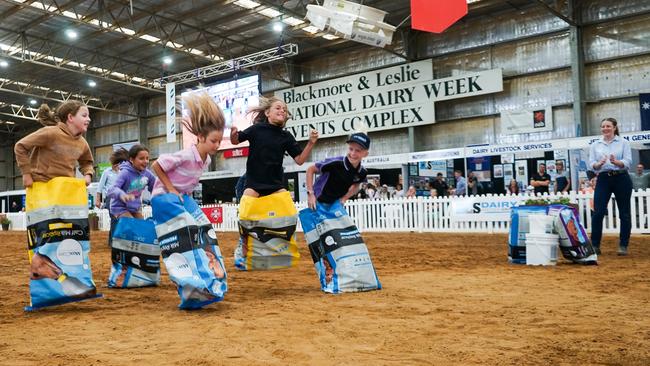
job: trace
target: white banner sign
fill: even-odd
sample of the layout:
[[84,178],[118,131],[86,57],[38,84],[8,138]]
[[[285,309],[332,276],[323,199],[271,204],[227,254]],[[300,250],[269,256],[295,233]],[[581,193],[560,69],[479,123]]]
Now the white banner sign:
[[175,83],[167,83],[166,86],[166,140],[168,143],[176,141],[176,108]]
[[545,109],[508,111],[501,111],[501,133],[506,135],[513,134],[553,131],[553,125],[552,110],[550,107]]
[[288,122],[286,128],[297,140],[307,140],[311,129],[317,130],[321,137],[331,137],[349,134],[354,131],[362,129],[369,132],[435,123],[434,101],[474,96],[503,90],[502,71],[498,69],[446,78],[433,80],[432,60],[421,61],[293,88],[277,91],[274,95],[287,103],[292,117]]

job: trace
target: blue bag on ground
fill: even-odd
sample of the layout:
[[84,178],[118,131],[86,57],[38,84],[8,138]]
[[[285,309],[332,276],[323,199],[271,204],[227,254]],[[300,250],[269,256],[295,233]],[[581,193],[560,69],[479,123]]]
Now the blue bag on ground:
[[565,259],[582,264],[597,264],[597,255],[592,245],[591,241],[579,219],[579,215],[576,208],[564,205],[551,205],[548,211],[548,215],[555,216],[555,230],[560,236],[560,249]]
[[181,301],[179,308],[184,309],[197,309],[214,302],[221,301],[227,291],[227,277],[221,253],[216,238],[216,234],[204,213],[192,198],[187,195],[183,195],[183,203],[176,194],[165,194],[155,196],[151,199],[154,222],[162,257],[171,280],[176,284]]
[[340,202],[336,201],[332,204],[317,203],[315,211],[308,208],[301,210],[299,215],[302,226],[320,283],[322,291],[330,293],[355,292],[382,289],[367,248],[354,222]]
[[511,221],[508,245],[508,261],[512,263],[521,264],[526,264],[526,236],[530,231],[529,215],[534,214],[547,214],[549,205],[531,205],[529,206],[520,206],[512,207],[511,212]]
[[152,220],[144,220],[135,218],[123,217],[118,220],[112,236],[111,252],[112,266],[108,281],[108,287],[125,288],[155,286],[160,283],[160,248],[158,244],[155,226]]
[[26,190],[26,209],[29,257],[30,261],[30,305],[25,310],[33,310],[44,307],[98,297],[90,266],[89,254],[90,250],[87,191],[84,179],[60,177],[46,182],[36,182]]

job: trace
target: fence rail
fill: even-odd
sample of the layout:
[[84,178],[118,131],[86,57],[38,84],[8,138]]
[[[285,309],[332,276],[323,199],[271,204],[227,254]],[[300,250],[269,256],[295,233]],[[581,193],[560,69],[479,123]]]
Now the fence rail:
[[[504,233],[509,231],[509,207],[520,204],[536,196],[522,195],[485,195],[462,198],[454,197],[433,197],[401,198],[382,200],[365,200],[347,201],[345,206],[361,232],[490,232]],[[650,190],[639,190],[633,192],[631,199],[632,233],[650,233],[648,226]],[[572,192],[564,195],[547,195],[541,196],[552,200],[567,196],[573,204],[577,204],[583,225],[589,231],[591,227],[590,203],[593,194]],[[204,207],[220,206],[223,210],[223,223],[213,225],[215,230],[223,232],[238,232],[237,215],[238,206],[234,204],[204,205]],[[603,232],[608,233],[618,232],[620,224],[616,207],[613,197],[608,204],[608,213],[603,224]],[[6,213],[12,222],[11,230],[26,230],[25,213]],[[107,210],[96,210],[100,219],[100,230],[108,230],[111,222]],[[145,217],[151,217],[151,207],[144,207],[143,212]],[[306,207],[306,202],[297,202],[295,207],[299,210]]]

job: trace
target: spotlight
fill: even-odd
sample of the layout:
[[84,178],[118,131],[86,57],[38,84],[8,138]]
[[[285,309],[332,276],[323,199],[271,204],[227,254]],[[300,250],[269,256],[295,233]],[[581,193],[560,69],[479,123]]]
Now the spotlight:
[[9,66],[9,63],[5,60],[1,60],[0,63],[0,67],[5,68]]
[[168,65],[172,64],[173,60],[170,56],[164,56],[162,60],[164,64]]
[[34,99],[30,99],[29,102],[30,105],[35,105],[39,102],[38,101]]
[[93,87],[95,87],[97,85],[95,81],[93,80],[89,80],[88,82],[88,86]]
[[65,31],[66,36],[70,39],[75,39],[78,37],[78,33],[75,30],[69,29]]
[[282,24],[279,20],[278,22],[273,23],[272,29],[276,32],[279,33],[283,31],[284,27],[283,22]]

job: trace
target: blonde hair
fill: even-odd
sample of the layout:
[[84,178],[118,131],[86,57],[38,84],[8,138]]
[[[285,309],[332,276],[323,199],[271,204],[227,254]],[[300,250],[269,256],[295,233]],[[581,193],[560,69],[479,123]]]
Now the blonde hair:
[[69,114],[76,115],[81,107],[88,107],[83,103],[76,100],[70,100],[63,103],[57,107],[53,112],[47,104],[42,104],[39,109],[36,117],[39,122],[44,126],[51,126],[55,125],[59,122],[66,122]]
[[190,123],[183,121],[183,125],[192,133],[197,136],[201,136],[206,137],[211,131],[219,131],[223,132],[225,125],[225,118],[221,109],[213,99],[206,93],[192,94],[183,98],[189,112]]
[[[274,103],[278,102],[282,102],[286,107],[286,104],[283,100],[274,96],[270,97],[260,97],[258,106],[250,108],[247,114],[253,114],[253,122],[254,124],[262,122],[269,122],[265,112],[269,110]],[[286,118],[282,124],[283,128],[287,121],[291,116],[287,108],[287,113]]]

